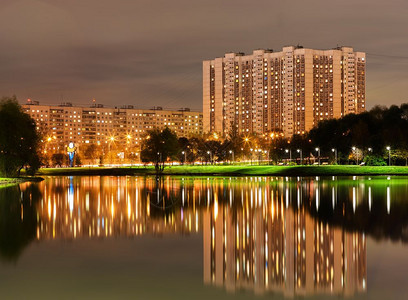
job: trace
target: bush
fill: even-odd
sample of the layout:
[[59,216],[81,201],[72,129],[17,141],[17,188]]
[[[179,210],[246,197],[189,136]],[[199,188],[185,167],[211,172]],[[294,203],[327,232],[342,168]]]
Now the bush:
[[383,157],[374,155],[367,155],[364,159],[364,161],[365,165],[370,166],[386,166],[387,164]]

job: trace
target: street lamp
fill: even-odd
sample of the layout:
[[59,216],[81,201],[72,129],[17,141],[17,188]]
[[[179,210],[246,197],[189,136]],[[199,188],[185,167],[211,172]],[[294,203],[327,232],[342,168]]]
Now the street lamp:
[[232,162],[234,162],[234,151],[233,150],[229,150],[229,153],[232,154]]
[[318,165],[320,165],[320,149],[321,148],[317,147],[315,149],[318,153]]
[[207,151],[208,156],[209,154],[210,160],[211,165],[212,163],[212,155],[211,151]]
[[353,152],[355,152],[356,153],[357,165],[359,165],[359,159],[358,152],[357,150],[356,152],[357,148],[353,146],[352,148]]
[[184,151],[180,152],[184,155],[184,159],[183,164],[186,162],[186,152]]
[[291,153],[291,149],[285,149],[285,152],[288,153],[289,153],[289,164],[291,162],[292,158]]
[[111,148],[111,144],[115,141],[115,137],[114,136],[110,136],[109,139],[108,150],[108,154],[110,158],[110,164],[112,164],[112,159]]
[[335,162],[337,165],[337,149],[336,148],[332,148],[332,152],[336,153],[335,154]]
[[300,155],[300,163],[301,165],[303,161],[302,156],[302,150],[301,149],[297,149],[297,151]]
[[388,150],[389,154],[389,166],[391,166],[391,155],[390,157],[391,152],[391,148],[392,147],[388,146],[385,148]]
[[267,164],[269,164],[269,150],[265,150],[264,152],[265,152],[267,160]]

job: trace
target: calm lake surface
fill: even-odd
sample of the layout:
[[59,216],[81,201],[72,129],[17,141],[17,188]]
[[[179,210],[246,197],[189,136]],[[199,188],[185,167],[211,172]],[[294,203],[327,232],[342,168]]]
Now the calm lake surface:
[[17,186],[0,188],[0,299],[197,299],[282,299],[294,297],[328,299],[408,299],[408,177],[402,177],[233,177],[164,177],[158,181],[153,177],[47,177],[42,183],[27,183]]

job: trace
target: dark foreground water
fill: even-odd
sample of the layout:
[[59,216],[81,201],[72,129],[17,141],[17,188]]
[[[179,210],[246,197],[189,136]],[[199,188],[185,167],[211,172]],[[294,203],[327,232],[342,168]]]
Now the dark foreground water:
[[309,298],[406,299],[408,292],[408,177],[285,178],[281,177],[198,178],[165,177],[158,181],[153,177],[95,177],[48,177],[44,182],[4,188],[0,188],[0,299],[114,299],[121,298],[144,299],[277,299],[297,296]]

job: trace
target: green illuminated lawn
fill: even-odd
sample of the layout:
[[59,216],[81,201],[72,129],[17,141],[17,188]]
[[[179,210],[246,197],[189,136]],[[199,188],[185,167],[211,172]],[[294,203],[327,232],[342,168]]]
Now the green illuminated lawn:
[[[266,175],[289,176],[320,176],[359,175],[408,175],[408,167],[401,166],[381,167],[359,166],[275,166],[235,165],[218,165],[210,166],[166,166],[163,174],[168,175],[232,175],[236,176],[245,175]],[[79,168],[81,167],[71,168],[44,168],[39,170],[38,175],[155,175],[154,167],[149,166],[147,167],[114,167],[116,168],[103,167]]]
[[4,187],[6,186],[13,185],[29,181],[35,181],[35,182],[43,180],[42,178],[38,177],[28,177],[10,178],[6,178],[0,177],[0,187]]

